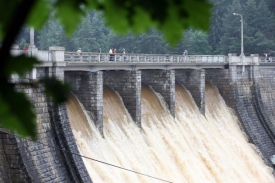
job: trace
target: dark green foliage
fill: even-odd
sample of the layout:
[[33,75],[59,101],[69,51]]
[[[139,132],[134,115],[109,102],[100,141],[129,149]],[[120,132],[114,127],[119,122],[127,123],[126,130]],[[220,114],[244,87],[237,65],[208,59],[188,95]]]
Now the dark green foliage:
[[9,61],[8,61],[6,66],[4,70],[5,75],[8,76],[15,73],[21,75],[21,76],[27,72],[28,71],[32,69],[35,65],[40,63],[37,59],[28,57],[24,55],[19,55],[21,56],[11,57],[10,57]]
[[35,115],[33,111],[32,112],[33,107],[29,100],[27,100],[25,95],[24,93],[16,92],[13,84],[5,83],[4,85],[2,82],[1,86],[0,95],[0,117],[1,127],[3,127],[11,130],[18,133],[19,134],[24,137],[31,136],[33,140],[34,139],[36,138],[36,130]]
[[222,33],[223,23],[222,19],[227,11],[226,10],[228,6],[228,5],[232,3],[232,1],[224,0],[214,0],[210,1],[213,2],[214,6],[212,11],[212,15],[210,29],[208,38],[209,42],[213,49],[213,51],[214,49],[213,54],[219,53],[216,51],[219,49],[219,45]]
[[63,83],[55,78],[45,78],[41,80],[40,79],[40,83],[44,84],[45,88],[45,91],[47,95],[51,97],[52,101],[56,103],[56,104],[65,102],[67,99],[69,95],[70,89],[69,85],[65,83]]
[[213,0],[215,3],[213,15],[211,23],[211,29],[208,40],[213,49],[213,53],[216,54],[240,53],[241,49],[241,27],[240,16],[234,16],[233,13],[238,13],[243,15],[244,23],[244,30],[243,34],[244,38],[244,51],[245,55],[257,53],[261,55],[266,52],[274,52],[274,45],[273,41],[275,37],[274,30],[275,19],[274,14],[274,7],[272,10],[271,5],[273,5],[273,8],[275,3],[268,0],[225,0],[219,1]]
[[226,13],[222,19],[223,23],[223,28],[222,26],[221,32],[223,33],[220,39],[218,50],[217,52],[222,54],[235,53],[240,53],[241,49],[241,27],[240,16],[234,16],[233,13],[238,13],[242,14],[242,9],[239,0],[233,0],[234,4],[229,5],[226,9]]
[[99,46],[96,42],[96,38],[93,34],[92,26],[90,16],[88,15],[83,19],[82,23],[76,33],[73,38],[73,41],[77,47],[79,47],[83,50],[81,51],[88,52],[95,51],[97,50]]
[[[56,20],[50,20],[45,29],[39,36],[41,44],[37,46],[41,49],[48,49],[49,46],[55,45],[64,46],[67,51],[75,51],[80,47],[85,51],[97,52],[100,47],[103,52],[107,52],[111,48],[116,48],[119,52],[124,47],[128,53],[167,54],[165,53],[182,54],[183,50],[187,49],[190,54],[217,54],[240,53],[241,49],[241,24],[239,16],[234,16],[232,12],[241,13],[244,19],[244,50],[246,55],[254,53],[274,52],[275,42],[272,41],[275,35],[275,22],[274,13],[270,11],[268,0],[262,0],[258,1],[252,0],[211,0],[214,5],[212,12],[211,26],[208,34],[198,31],[188,31],[181,33],[184,39],[179,40],[178,45],[171,47],[163,38],[163,33],[153,28],[140,34],[135,34],[135,30],[122,36],[116,33],[106,26],[103,17],[104,13],[93,11],[89,12],[89,17],[86,17],[78,27],[76,33],[69,39],[65,36],[65,32],[63,32],[59,23],[54,30],[48,25],[52,21],[56,22]],[[120,24],[122,20],[115,16],[113,22]],[[47,42],[46,46],[42,45],[42,38],[46,38]],[[146,19],[141,20],[145,21]]]
[[208,43],[207,38],[207,34],[201,31],[197,31],[189,30],[185,35],[184,43],[185,47],[184,49],[189,50],[189,54],[198,55],[207,55],[211,54],[211,48],[209,44]]

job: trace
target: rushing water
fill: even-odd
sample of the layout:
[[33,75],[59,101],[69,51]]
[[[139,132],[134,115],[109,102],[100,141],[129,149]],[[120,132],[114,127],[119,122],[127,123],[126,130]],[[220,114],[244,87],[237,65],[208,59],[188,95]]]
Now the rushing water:
[[[234,114],[227,106],[215,87],[208,85],[206,87],[206,116],[201,115],[192,98],[188,92],[180,85],[176,85],[176,118],[171,117],[161,96],[155,93],[149,87],[142,85],[142,129],[138,128],[133,121],[125,108],[121,99],[118,94],[104,86],[104,138],[99,134],[94,125],[83,110],[77,99],[72,96],[68,104],[69,118],[78,147],[82,155],[121,167],[175,183],[268,183],[275,182],[274,178],[269,167],[266,166],[256,151],[257,149],[247,142],[246,137],[239,128],[238,121]],[[165,181],[159,180],[130,172],[94,161],[82,158],[94,183],[160,183]]]

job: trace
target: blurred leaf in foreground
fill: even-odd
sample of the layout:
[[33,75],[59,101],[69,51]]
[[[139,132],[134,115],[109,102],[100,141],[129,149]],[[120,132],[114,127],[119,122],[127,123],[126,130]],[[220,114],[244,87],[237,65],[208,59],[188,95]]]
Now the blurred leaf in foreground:
[[33,106],[29,100],[27,99],[25,94],[20,92],[16,92],[14,88],[14,85],[10,84],[6,84],[5,86],[1,85],[0,96],[0,118],[1,126],[8,129],[13,130],[11,131],[16,132],[19,134],[24,137],[31,136],[33,140],[34,139],[36,138],[36,128],[35,115],[33,111],[32,112]]
[[5,75],[8,76],[12,74],[16,73],[22,76],[24,74],[28,71],[30,71],[35,65],[40,63],[37,59],[32,57],[28,57],[24,55],[19,55],[21,56],[11,57],[10,57],[5,68]]
[[54,103],[60,103],[65,102],[68,98],[70,92],[70,88],[68,84],[64,83],[63,83],[55,78],[45,78],[40,81],[45,87],[45,91],[48,96],[50,96]]

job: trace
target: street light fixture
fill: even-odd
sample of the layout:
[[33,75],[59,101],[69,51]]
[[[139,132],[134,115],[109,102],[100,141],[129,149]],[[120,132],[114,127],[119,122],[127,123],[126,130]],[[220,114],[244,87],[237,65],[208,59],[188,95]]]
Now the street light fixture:
[[240,55],[242,60],[243,70],[244,73],[244,57],[243,59],[244,55],[244,51],[243,38],[243,16],[242,15],[237,13],[233,13],[233,15],[238,16],[242,17],[241,18],[240,22],[241,20],[241,55]]

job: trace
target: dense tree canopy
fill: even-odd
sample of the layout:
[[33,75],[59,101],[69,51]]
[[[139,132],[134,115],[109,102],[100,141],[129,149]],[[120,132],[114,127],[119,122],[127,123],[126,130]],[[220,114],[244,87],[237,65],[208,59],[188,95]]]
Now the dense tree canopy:
[[[101,47],[103,52],[107,52],[111,48],[115,48],[118,50],[125,48],[127,53],[131,53],[182,54],[183,50],[187,49],[190,54],[217,54],[240,53],[241,37],[241,24],[239,16],[233,16],[233,12],[242,14],[244,19],[244,51],[246,55],[254,53],[262,54],[268,52],[275,53],[274,46],[274,33],[275,21],[273,5],[271,1],[267,0],[212,0],[213,5],[211,22],[209,32],[203,32],[199,30],[191,29],[181,33],[183,39],[179,39],[177,45],[172,47],[168,42],[163,39],[163,33],[155,28],[149,29],[141,34],[135,34],[136,31],[129,32],[123,36],[115,32],[108,27],[102,12],[96,11],[90,11],[87,16],[82,18],[81,24],[77,27],[77,31],[70,38],[65,36],[65,32],[61,25],[60,21],[56,20],[52,15],[41,31],[36,32],[37,41],[39,49],[47,49],[51,45],[64,46],[67,51],[76,51],[79,46],[85,51],[96,52]],[[28,42],[29,36],[26,32],[29,28],[25,28],[17,40],[17,42],[21,47]],[[120,22],[119,16],[112,21]]]

